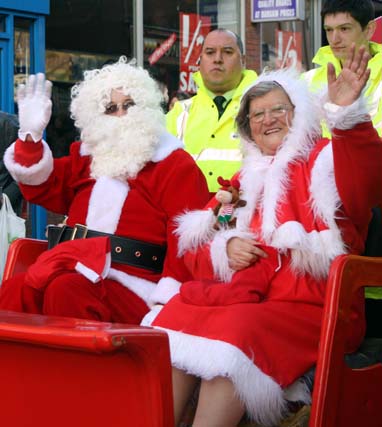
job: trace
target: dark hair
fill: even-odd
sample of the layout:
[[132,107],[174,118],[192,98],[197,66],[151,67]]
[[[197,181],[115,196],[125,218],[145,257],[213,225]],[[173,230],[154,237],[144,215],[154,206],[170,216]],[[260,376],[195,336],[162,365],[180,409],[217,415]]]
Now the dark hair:
[[321,16],[323,21],[326,15],[331,15],[339,13],[349,13],[355,21],[356,20],[360,24],[362,29],[364,29],[370,21],[374,19],[375,15],[375,11],[374,6],[372,0],[326,0],[323,5],[321,11]]
[[[289,99],[289,96],[282,86],[278,82],[274,81],[263,81],[251,87],[243,96],[240,105],[239,111],[237,115],[236,120],[237,129],[241,137],[251,140],[251,133],[248,116],[249,112],[249,107],[252,100],[258,98],[262,97],[274,90],[280,90],[284,91]],[[294,104],[291,102],[292,106]]]
[[[213,32],[224,32],[233,36],[234,36],[237,45],[242,56],[243,54],[244,56],[244,46],[242,41],[239,35],[232,31],[224,28],[218,28],[211,30],[209,34]],[[204,46],[204,42],[203,40],[203,44]]]

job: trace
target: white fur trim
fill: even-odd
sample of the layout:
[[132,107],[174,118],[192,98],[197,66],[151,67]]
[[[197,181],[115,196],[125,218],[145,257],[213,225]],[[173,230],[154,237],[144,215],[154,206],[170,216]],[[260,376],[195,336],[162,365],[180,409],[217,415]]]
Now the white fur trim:
[[162,328],[154,327],[166,331],[169,335],[171,359],[173,366],[195,376],[208,380],[220,376],[230,379],[233,383],[237,394],[251,417],[262,425],[277,425],[286,410],[286,404],[281,387],[270,377],[262,372],[241,350],[230,344],[217,340],[212,340]]
[[129,186],[127,182],[107,177],[101,177],[96,182],[94,186],[90,197],[86,222],[89,228],[98,231],[114,234],[117,228],[124,203],[129,191]]
[[148,280],[131,275],[119,270],[113,269],[115,268],[110,268],[107,278],[111,279],[116,281],[133,292],[139,297],[145,301],[149,307],[150,301],[150,297],[155,288],[157,284]]
[[53,170],[53,157],[50,149],[48,145],[45,141],[42,141],[43,147],[43,156],[38,163],[36,163],[28,167],[16,163],[14,159],[14,151],[15,143],[12,144],[6,151],[4,155],[4,162],[9,172],[15,181],[23,184],[32,185],[39,185],[45,182],[49,177]]
[[188,250],[194,250],[200,246],[209,242],[210,242],[216,232],[213,228],[216,220],[212,209],[207,210],[198,210],[190,211],[178,216],[174,220],[177,226],[175,233],[178,237],[178,255],[181,256]]
[[347,106],[342,107],[332,103],[328,102],[324,104],[324,110],[326,114],[326,120],[329,127],[331,131],[335,128],[343,130],[351,129],[359,123],[370,121],[370,116],[368,115],[368,111],[363,95],[352,104]]
[[229,259],[227,253],[227,241],[234,237],[249,238],[253,238],[252,234],[248,232],[244,232],[234,229],[229,230],[222,230],[217,232],[211,243],[210,250],[210,254],[213,267],[216,278],[224,282],[230,281],[234,272],[229,266]]
[[286,388],[284,390],[284,396],[287,401],[294,402],[303,402],[306,404],[311,404],[311,392],[306,382],[300,377],[294,382]]
[[159,137],[159,143],[153,156],[152,159],[153,162],[159,162],[163,160],[167,157],[174,151],[181,148],[185,148],[183,142],[168,132],[163,132]]
[[246,154],[243,160],[243,165],[240,172],[240,178],[241,198],[247,202],[246,206],[237,209],[236,215],[237,219],[236,228],[239,230],[244,231],[248,230],[254,213],[261,200],[264,185],[264,181],[268,170],[273,160],[273,156],[263,156],[258,147],[252,142],[242,140],[243,148],[246,152]]
[[337,211],[341,204],[335,181],[333,156],[332,149],[332,145],[328,143],[319,154],[316,160],[311,173],[311,183],[309,189],[312,195],[312,205],[315,215],[321,217],[330,227],[336,227],[336,224],[334,220],[336,211]]
[[338,231],[329,229],[321,231],[312,231],[308,233],[301,224],[295,221],[290,221],[277,228],[272,237],[271,245],[277,248],[283,249],[287,248],[291,250],[291,265],[293,272],[302,273],[308,272],[318,279],[322,278],[327,276],[331,262],[337,256],[344,253],[344,247]]
[[182,283],[170,277],[162,277],[157,284],[154,290],[151,294],[149,300],[150,306],[154,306],[156,304],[164,304],[168,302],[172,297],[178,293]]
[[106,254],[105,260],[105,264],[102,272],[100,276],[96,271],[95,271],[91,269],[82,263],[81,262],[77,262],[75,269],[77,272],[81,274],[92,282],[94,283],[98,282],[101,278],[103,278],[107,277],[111,264],[111,256],[110,252]]
[[151,326],[152,323],[155,319],[161,310],[162,310],[163,306],[162,304],[155,304],[151,309],[144,317],[141,322],[141,326]]

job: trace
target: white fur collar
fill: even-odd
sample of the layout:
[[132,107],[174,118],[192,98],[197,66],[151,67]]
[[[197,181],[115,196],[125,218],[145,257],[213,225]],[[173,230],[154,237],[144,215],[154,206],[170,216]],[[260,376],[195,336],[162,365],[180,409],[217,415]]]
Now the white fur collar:
[[181,148],[185,148],[183,142],[168,132],[165,132],[160,135],[159,139],[159,143],[155,152],[152,159],[153,162],[159,162],[163,160],[168,156],[174,151]]
[[107,177],[102,177],[97,179],[94,186],[90,197],[86,222],[88,227],[93,230],[114,234],[118,225],[122,209],[129,191],[129,187],[128,183],[115,179]]

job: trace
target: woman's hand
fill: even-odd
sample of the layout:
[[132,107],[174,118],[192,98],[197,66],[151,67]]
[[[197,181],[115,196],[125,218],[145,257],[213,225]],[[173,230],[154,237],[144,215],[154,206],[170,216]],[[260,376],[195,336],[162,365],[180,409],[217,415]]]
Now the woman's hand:
[[248,267],[252,264],[257,261],[259,257],[267,257],[266,252],[256,246],[257,242],[253,239],[249,239],[234,237],[228,241],[227,246],[227,253],[229,260],[229,265],[233,270],[238,271]]
[[361,92],[366,85],[370,75],[370,69],[367,68],[370,57],[369,53],[366,52],[366,46],[361,46],[356,54],[355,52],[355,46],[353,42],[350,50],[349,55],[338,77],[336,77],[334,65],[329,62],[327,68],[328,94],[330,102],[340,106],[346,106],[352,104],[359,97]]

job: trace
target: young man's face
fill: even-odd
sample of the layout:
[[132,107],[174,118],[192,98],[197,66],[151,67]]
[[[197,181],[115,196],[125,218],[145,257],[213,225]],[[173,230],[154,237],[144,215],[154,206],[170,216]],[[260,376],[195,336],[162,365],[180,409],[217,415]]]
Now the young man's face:
[[234,35],[228,32],[220,31],[213,31],[206,36],[200,58],[200,70],[205,86],[216,95],[220,95],[237,87],[241,80],[243,68],[243,57],[241,54]]
[[330,46],[336,58],[342,62],[346,59],[352,43],[356,44],[356,52],[360,46],[364,45],[368,47],[368,43],[372,35],[371,26],[368,24],[363,30],[359,23],[348,13],[337,13],[335,14],[326,15],[324,19],[324,28]]

